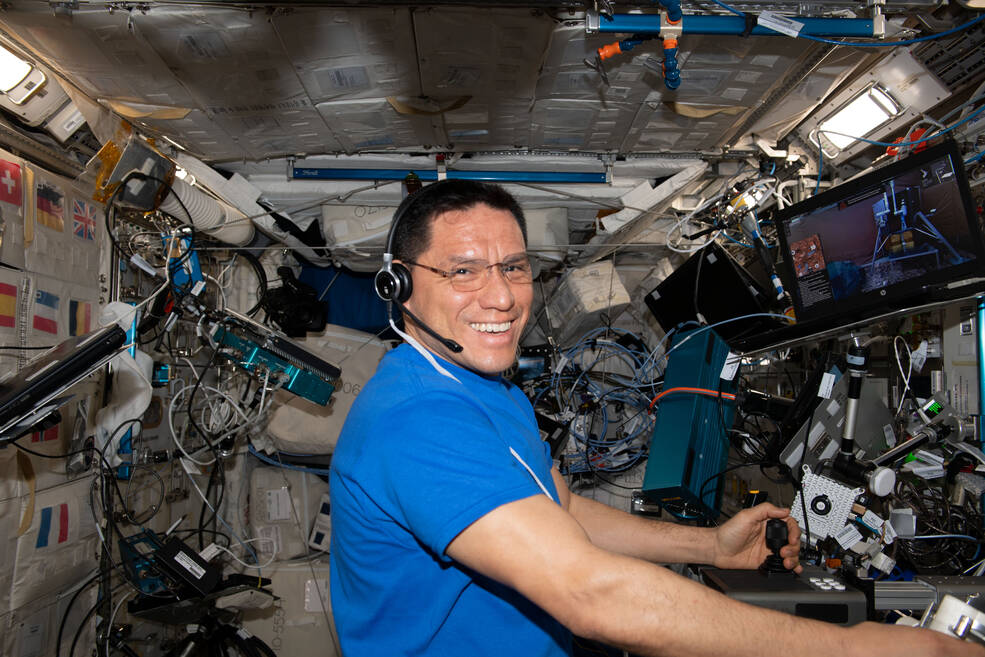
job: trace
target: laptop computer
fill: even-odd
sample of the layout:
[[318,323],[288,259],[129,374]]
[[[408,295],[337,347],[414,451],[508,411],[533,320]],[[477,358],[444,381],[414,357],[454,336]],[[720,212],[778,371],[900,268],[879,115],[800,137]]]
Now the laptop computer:
[[40,355],[19,371],[0,381],[0,443],[17,438],[62,405],[69,402],[72,398],[69,388],[110,360],[126,344],[126,333],[117,324],[79,336],[72,337]]

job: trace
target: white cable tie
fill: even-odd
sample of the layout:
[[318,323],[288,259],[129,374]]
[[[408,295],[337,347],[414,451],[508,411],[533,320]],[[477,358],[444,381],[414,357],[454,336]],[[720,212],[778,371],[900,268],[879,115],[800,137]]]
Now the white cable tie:
[[185,515],[183,515],[177,520],[164,532],[164,536],[168,536],[182,523],[185,518]]

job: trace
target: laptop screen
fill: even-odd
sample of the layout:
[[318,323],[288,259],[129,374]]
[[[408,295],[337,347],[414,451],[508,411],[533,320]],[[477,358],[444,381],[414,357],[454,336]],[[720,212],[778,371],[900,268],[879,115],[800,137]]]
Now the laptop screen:
[[777,213],[776,224],[784,281],[790,292],[798,323],[809,323],[820,331],[943,299],[948,289],[985,274],[985,253],[960,154],[953,143],[947,142],[886,166]]

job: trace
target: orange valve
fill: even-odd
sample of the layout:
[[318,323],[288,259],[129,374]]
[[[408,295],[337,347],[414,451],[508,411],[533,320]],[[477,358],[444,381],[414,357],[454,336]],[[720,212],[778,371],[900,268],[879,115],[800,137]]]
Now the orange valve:
[[622,53],[622,49],[619,42],[615,42],[601,47],[597,49],[600,59],[605,60],[614,56]]

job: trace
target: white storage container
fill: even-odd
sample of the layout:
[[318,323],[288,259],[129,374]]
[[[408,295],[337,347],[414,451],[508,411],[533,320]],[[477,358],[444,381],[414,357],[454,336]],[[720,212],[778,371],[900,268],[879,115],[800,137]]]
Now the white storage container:
[[613,266],[611,261],[601,261],[572,270],[559,284],[549,301],[550,320],[556,336],[562,346],[566,346],[588,331],[603,324],[603,314],[611,322],[629,306],[630,298]]

